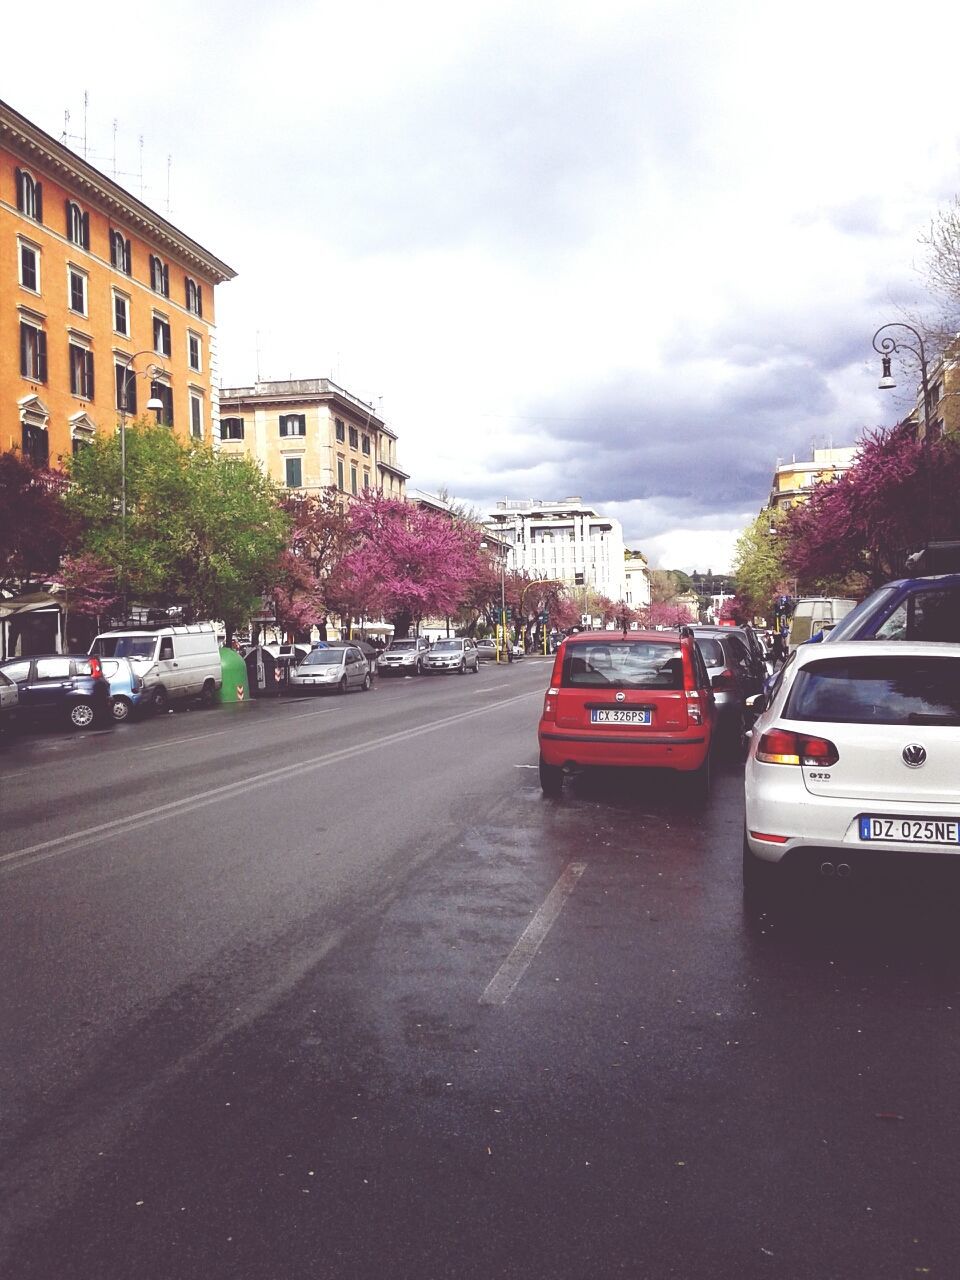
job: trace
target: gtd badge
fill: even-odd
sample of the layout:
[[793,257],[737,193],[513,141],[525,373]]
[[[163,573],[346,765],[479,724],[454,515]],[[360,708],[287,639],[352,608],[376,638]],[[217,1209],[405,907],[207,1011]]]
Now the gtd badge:
[[919,744],[909,744],[902,750],[902,757],[906,765],[911,768],[919,768],[925,763],[927,756],[925,748]]

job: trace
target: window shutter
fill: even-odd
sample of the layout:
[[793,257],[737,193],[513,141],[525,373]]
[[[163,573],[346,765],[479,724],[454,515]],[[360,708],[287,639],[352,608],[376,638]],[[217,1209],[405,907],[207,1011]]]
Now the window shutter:
[[169,274],[168,267],[165,263],[162,267],[162,283],[164,296],[169,297]]
[[202,317],[203,313],[202,304],[202,286],[198,284],[196,287],[196,312],[198,316]]
[[82,245],[83,249],[89,249],[89,214],[85,211],[81,217],[81,223]]
[[47,335],[43,330],[37,330],[38,375],[38,381],[46,383],[47,379]]
[[190,311],[192,298],[191,293],[191,281],[189,277],[184,277],[185,289],[185,306]]
[[38,222],[43,223],[43,203],[42,196],[43,192],[42,183],[36,181],[35,186],[35,196],[36,218]]
[[18,210],[23,212],[25,207],[23,173],[20,168],[15,168],[16,198]]
[[85,355],[86,370],[88,395],[90,400],[95,399],[94,370],[94,364],[93,353],[88,351]]
[[72,240],[72,201],[68,198],[65,202],[66,228],[66,234],[68,241]]
[[20,368],[21,376],[27,377],[30,376],[28,352],[28,337],[27,326],[21,323],[20,328]]

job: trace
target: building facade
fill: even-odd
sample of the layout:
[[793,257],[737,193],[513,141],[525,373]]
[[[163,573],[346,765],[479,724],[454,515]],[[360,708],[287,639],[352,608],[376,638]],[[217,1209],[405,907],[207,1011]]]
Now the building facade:
[[844,474],[855,461],[858,451],[856,445],[836,448],[813,449],[813,460],[798,462],[795,458],[789,462],[778,461],[774,475],[767,509],[775,515],[788,510],[798,502],[805,501],[814,486]]
[[181,436],[213,441],[217,424],[214,286],[236,276],[233,270],[116,183],[0,101],[0,451],[15,449],[41,465],[57,466],[99,431],[115,430],[122,410],[130,420],[142,413],[149,398],[161,402],[157,418]]
[[371,406],[324,378],[303,380],[259,382],[250,386],[220,388],[219,448],[223,453],[244,455],[257,460],[266,475],[280,486],[313,493],[332,486],[354,496],[368,489],[381,489],[386,496],[404,498],[408,474],[397,464],[397,436],[375,415]]
[[533,578],[557,580],[595,592],[615,602],[624,601],[626,590],[625,552],[620,521],[602,515],[576,496],[555,501],[529,500],[503,500],[488,517],[487,526],[493,534],[510,542],[513,548],[514,566],[518,572],[526,572]]
[[648,562],[642,552],[628,549],[625,552],[625,562],[624,567],[625,583],[624,602],[634,610],[642,610],[651,604],[651,588]]

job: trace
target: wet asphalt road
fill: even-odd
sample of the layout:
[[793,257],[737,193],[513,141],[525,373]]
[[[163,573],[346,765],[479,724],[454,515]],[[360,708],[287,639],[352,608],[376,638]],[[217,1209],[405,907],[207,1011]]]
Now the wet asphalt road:
[[696,812],[671,778],[593,777],[568,784],[561,801],[544,801],[537,785],[535,727],[548,664],[532,660],[472,676],[383,682],[373,694],[172,715],[93,736],[32,732],[0,752],[0,1100],[0,1276],[49,1280],[284,1280],[305,1277],[721,1277],[872,1278],[958,1275],[960,934],[954,897],[862,892],[838,899],[825,885],[781,918],[746,921],[739,896],[741,781],[735,764],[720,770],[708,807]]

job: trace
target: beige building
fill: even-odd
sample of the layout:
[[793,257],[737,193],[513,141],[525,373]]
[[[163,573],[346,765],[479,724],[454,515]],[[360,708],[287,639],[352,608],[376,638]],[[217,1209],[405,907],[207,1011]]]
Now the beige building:
[[242,454],[256,459],[270,479],[285,487],[314,493],[331,486],[354,496],[367,489],[381,489],[386,496],[404,498],[408,474],[397,465],[397,436],[374,414],[373,407],[325,378],[259,382],[251,386],[220,388],[219,449],[225,454]]
[[644,609],[651,604],[651,588],[648,561],[641,551],[625,549],[625,591],[624,602],[633,609]]

